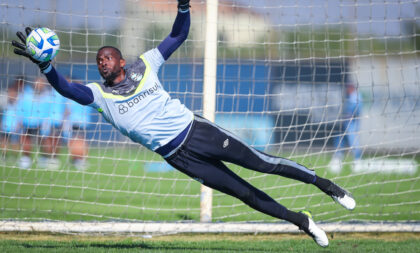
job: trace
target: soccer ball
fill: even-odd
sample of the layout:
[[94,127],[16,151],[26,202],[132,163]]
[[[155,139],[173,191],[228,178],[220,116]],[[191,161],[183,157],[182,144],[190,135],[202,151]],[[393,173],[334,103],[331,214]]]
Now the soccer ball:
[[26,40],[26,51],[36,60],[43,62],[52,60],[57,54],[60,46],[60,42],[58,37],[55,32],[48,28],[42,27],[44,28],[38,28],[33,30],[28,36]]

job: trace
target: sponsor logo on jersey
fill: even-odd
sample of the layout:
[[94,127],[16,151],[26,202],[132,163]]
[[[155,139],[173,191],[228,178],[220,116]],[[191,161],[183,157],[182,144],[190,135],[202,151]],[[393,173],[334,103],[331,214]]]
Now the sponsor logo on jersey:
[[139,73],[131,73],[130,78],[131,79],[138,82],[142,79],[143,75]]
[[128,112],[128,106],[127,108],[124,104],[120,104],[118,107],[119,113],[122,114],[126,114],[124,113]]
[[130,108],[131,108],[138,104],[143,100],[150,95],[155,94],[162,87],[157,83],[156,82],[154,86],[143,91],[134,96],[128,100],[120,101],[115,102],[118,103],[118,109],[120,114],[124,114],[128,112]]

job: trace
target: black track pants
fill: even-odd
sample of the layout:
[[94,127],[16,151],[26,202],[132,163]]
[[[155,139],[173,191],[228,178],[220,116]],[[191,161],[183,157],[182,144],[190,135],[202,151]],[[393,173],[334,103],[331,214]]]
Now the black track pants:
[[239,199],[251,207],[259,211],[277,218],[285,219],[287,209],[278,203],[266,194],[253,186],[238,176],[225,166],[222,161],[233,163],[249,169],[265,173],[280,175],[307,183],[313,183],[315,179],[315,172],[303,166],[287,159],[271,156],[256,150],[246,144],[229,132],[206,120],[198,116],[196,116],[189,133],[183,145],[172,155],[165,159],[167,162],[180,171],[209,187],[230,195]]

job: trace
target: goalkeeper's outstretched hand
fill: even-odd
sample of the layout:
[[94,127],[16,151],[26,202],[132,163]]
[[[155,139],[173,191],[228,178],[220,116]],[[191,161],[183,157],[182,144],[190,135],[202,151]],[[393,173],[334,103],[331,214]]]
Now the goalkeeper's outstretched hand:
[[28,52],[26,52],[26,37],[30,34],[32,30],[29,26],[25,28],[26,35],[19,31],[16,34],[18,38],[19,38],[21,42],[15,41],[17,40],[12,40],[12,44],[15,48],[14,49],[14,53],[25,57],[32,61],[34,63],[38,65],[42,73],[46,70],[51,66],[50,61],[42,62],[32,58]]
[[184,12],[188,11],[190,7],[191,7],[189,3],[190,3],[190,0],[178,0],[178,9],[183,12]]

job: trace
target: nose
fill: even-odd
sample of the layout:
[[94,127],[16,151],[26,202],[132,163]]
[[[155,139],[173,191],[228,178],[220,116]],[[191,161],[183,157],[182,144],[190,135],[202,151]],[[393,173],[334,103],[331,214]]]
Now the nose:
[[104,61],[103,60],[100,64],[101,67],[103,68],[107,66],[107,63]]

